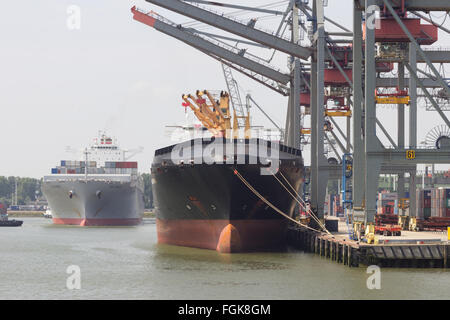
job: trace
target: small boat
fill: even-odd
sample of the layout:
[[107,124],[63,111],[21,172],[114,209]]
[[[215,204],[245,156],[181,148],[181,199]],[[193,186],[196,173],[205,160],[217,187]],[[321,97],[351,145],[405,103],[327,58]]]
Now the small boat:
[[52,211],[49,209],[47,209],[43,215],[45,218],[50,218],[51,220],[52,216]]
[[0,203],[0,227],[13,227],[20,226],[24,223],[22,222],[24,221],[12,219],[14,220],[9,220],[8,217],[6,206]]
[[12,220],[0,220],[0,227],[14,227],[21,226],[23,223],[24,222],[20,220],[16,220],[14,219]]

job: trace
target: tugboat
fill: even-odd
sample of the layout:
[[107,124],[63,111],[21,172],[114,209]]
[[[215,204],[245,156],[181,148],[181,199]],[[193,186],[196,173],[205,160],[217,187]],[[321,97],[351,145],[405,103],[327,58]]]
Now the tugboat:
[[24,223],[22,222],[24,221],[12,219],[14,220],[9,220],[8,217],[6,206],[0,203],[0,227],[13,227],[20,226]]
[[43,215],[45,218],[50,218],[51,220],[52,216],[52,212],[50,208],[48,208]]

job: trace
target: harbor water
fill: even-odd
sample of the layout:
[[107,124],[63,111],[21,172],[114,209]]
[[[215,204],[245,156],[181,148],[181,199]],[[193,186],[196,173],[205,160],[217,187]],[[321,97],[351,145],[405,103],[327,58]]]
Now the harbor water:
[[[179,247],[157,244],[156,227],[153,221],[147,220],[145,224],[135,227],[82,227],[53,225],[50,219],[40,218],[20,218],[25,221],[21,228],[0,228],[0,299],[300,299],[448,299],[450,290],[450,272],[443,269],[381,269],[381,289],[368,289],[367,280],[371,275],[366,267],[352,268],[332,262],[321,257],[292,250],[276,253],[222,254],[214,251]],[[72,275],[73,265],[79,270],[80,289],[68,287],[68,280]]]

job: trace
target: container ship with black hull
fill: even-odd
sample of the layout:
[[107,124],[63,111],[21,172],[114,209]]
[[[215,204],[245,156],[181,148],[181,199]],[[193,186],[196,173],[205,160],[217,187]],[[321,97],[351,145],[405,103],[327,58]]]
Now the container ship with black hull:
[[[216,250],[225,253],[274,250],[284,247],[287,219],[270,207],[269,203],[291,217],[296,203],[286,188],[293,194],[299,191],[303,182],[303,161],[300,150],[287,147],[278,143],[247,136],[242,139],[237,139],[230,124],[231,120],[227,93],[221,92],[220,101],[211,98],[208,104],[202,97],[205,92],[197,92],[197,98],[190,96],[183,96],[187,104],[213,135],[209,139],[199,138],[157,150],[152,164],[152,186],[156,208],[158,242],[168,244]],[[207,109],[220,116],[209,117]],[[213,120],[218,122],[214,127],[210,126]]]

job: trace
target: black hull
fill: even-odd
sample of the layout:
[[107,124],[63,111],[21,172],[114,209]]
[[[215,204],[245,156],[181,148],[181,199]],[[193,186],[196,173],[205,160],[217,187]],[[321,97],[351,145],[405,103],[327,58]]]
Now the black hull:
[[[296,205],[292,197],[270,172],[266,160],[251,161],[247,151],[246,163],[231,163],[197,164],[186,162],[173,163],[170,158],[170,152],[157,152],[152,167],[153,190],[157,216],[158,238],[159,242],[164,243],[212,249],[227,252],[262,250],[275,248],[284,245],[287,219],[271,208],[242,182],[235,173],[235,169],[266,199],[283,212],[291,216]],[[298,192],[303,181],[303,162],[299,151],[280,146],[279,165],[276,176],[289,188],[283,177],[283,175]]]
[[0,227],[17,227],[22,225],[23,223],[23,221],[19,220],[10,220],[6,221],[0,221]]

